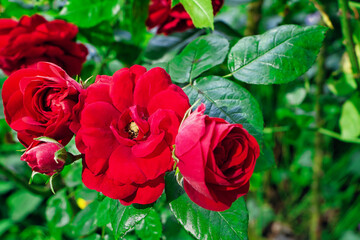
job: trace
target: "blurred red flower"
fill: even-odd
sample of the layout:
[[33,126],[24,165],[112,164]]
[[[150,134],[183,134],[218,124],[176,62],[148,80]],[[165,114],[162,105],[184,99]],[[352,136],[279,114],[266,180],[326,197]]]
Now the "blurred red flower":
[[19,69],[36,65],[37,62],[44,61],[55,63],[61,67],[71,76],[80,74],[82,68],[82,64],[85,62],[88,51],[84,44],[75,43],[75,38],[78,32],[77,26],[62,20],[58,20],[48,21],[43,17],[39,15],[33,15],[32,17],[24,16],[18,22],[10,19],[0,19],[0,68],[8,75]]

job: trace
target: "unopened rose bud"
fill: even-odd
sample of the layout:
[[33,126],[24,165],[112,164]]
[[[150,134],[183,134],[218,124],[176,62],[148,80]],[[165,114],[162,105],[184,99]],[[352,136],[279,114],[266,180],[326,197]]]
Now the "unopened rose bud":
[[28,149],[21,157],[21,160],[27,162],[30,167],[31,167],[33,171],[45,174],[50,175],[50,176],[63,169],[65,163],[65,159],[63,159],[55,154],[60,150],[64,150],[63,146],[59,143],[47,142],[42,142],[38,143],[33,143]]

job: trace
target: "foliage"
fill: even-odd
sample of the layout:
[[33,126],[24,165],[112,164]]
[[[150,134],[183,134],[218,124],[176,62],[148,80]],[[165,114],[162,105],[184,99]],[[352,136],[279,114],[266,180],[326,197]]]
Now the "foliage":
[[[182,87],[192,103],[199,99],[207,105],[207,112],[210,116],[223,118],[231,123],[240,123],[261,143],[261,155],[257,162],[249,194],[237,200],[229,210],[222,212],[214,212],[203,209],[190,201],[171,173],[166,176],[166,191],[157,202],[150,206],[135,205],[123,206],[119,202],[87,188],[81,183],[81,163],[77,162],[68,166],[54,179],[55,195],[50,194],[46,176],[36,175],[30,187],[24,187],[32,174],[27,165],[19,160],[22,147],[6,123],[1,108],[0,123],[0,167],[5,165],[24,182],[15,181],[1,169],[0,174],[0,238],[5,240],[18,239],[154,239],[256,239],[289,237],[293,239],[308,239],[312,204],[313,162],[316,151],[314,140],[317,132],[324,132],[322,176],[320,182],[322,239],[360,239],[358,214],[360,210],[359,184],[360,178],[359,156],[360,112],[359,84],[351,73],[350,61],[343,48],[337,1],[318,1],[324,8],[335,29],[331,29],[321,26],[321,15],[316,5],[304,0],[284,1],[264,0],[258,25],[259,35],[245,36],[247,8],[255,1],[241,0],[229,0],[213,20],[211,1],[173,0],[173,5],[178,2],[183,3],[197,27],[208,29],[193,29],[168,36],[156,35],[154,31],[147,31],[145,24],[149,1],[121,0],[94,1],[70,0],[42,0],[38,1],[0,0],[0,18],[18,18],[25,14],[41,13],[48,19],[63,19],[79,26],[78,41],[85,43],[90,53],[80,77],[93,83],[95,75],[102,74],[112,75],[118,69],[136,64],[145,65],[148,69],[158,66],[164,67],[169,73],[174,83]],[[323,72],[324,83],[320,100],[322,119],[321,129],[316,125],[315,116],[317,98],[315,78],[319,78],[319,72]],[[352,18],[356,48],[360,49],[358,34],[360,30],[359,19]],[[324,66],[315,61],[322,45],[324,50],[319,57],[325,61]],[[67,146],[69,152],[77,153],[73,142]],[[1,84],[6,79],[6,75],[0,74]],[[350,5],[357,9],[359,4],[354,1]],[[28,188],[37,188],[37,193],[30,192]],[[194,7],[199,1],[202,8]]]

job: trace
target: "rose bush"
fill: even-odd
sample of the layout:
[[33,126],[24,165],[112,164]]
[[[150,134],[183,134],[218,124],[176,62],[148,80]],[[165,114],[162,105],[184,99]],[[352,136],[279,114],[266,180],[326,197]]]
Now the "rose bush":
[[2,90],[2,96],[6,121],[18,134],[18,138],[23,145],[27,147],[31,144],[34,138],[45,136],[50,137],[58,141],[64,146],[69,142],[73,135],[69,128],[72,118],[72,108],[77,104],[79,95],[82,90],[81,85],[67,75],[65,71],[54,64],[45,62],[38,62],[36,68],[22,69],[17,71],[10,75],[4,83]]
[[0,19],[0,68],[8,75],[17,70],[23,68],[36,65],[40,61],[45,61],[54,63],[65,69],[70,76],[80,74],[83,62],[85,62],[88,51],[84,44],[75,43],[75,38],[78,32],[78,28],[74,25],[61,20],[48,21],[43,17],[39,15],[33,15],[32,17],[24,16],[17,22],[10,19]]
[[180,127],[179,132],[175,141],[175,154],[179,160],[178,165],[180,172],[183,176],[183,182],[184,188],[190,199],[200,206],[209,210],[218,211],[222,211],[228,209],[234,201],[248,192],[249,188],[249,180],[253,172],[256,160],[260,154],[259,146],[255,138],[248,133],[240,124],[230,124],[220,118],[215,118],[204,115],[205,105],[201,104],[184,122]]
[[63,169],[66,160],[59,159],[55,159],[55,153],[64,147],[60,144],[51,142],[42,142],[34,141],[29,147],[26,151],[21,157],[21,160],[27,162],[33,171],[49,175],[52,175],[59,171]]
[[[149,29],[156,27],[158,27],[157,32],[158,34],[162,33],[166,35],[170,34],[174,32],[181,32],[194,27],[193,23],[189,15],[185,10],[182,4],[178,4],[171,9],[171,0],[151,0],[149,8],[149,15],[147,21],[146,19],[146,24]],[[212,0],[212,3],[214,15],[220,10],[225,0]]]
[[136,65],[129,69],[125,68],[118,71],[112,76],[97,76],[95,83],[86,89],[84,102],[80,118],[80,128],[76,136],[76,143],[78,148],[84,155],[82,180],[87,187],[101,192],[110,198],[119,199],[122,204],[127,205],[134,203],[149,204],[155,201],[162,194],[164,187],[164,172],[171,170],[174,163],[171,156],[171,152],[181,119],[189,107],[189,100],[181,88],[171,83],[169,75],[161,68],[154,68],[148,71],[144,67]]

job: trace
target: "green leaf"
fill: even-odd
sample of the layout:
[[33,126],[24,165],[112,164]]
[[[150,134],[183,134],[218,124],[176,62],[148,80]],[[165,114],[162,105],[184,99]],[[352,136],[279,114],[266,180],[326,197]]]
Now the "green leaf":
[[101,227],[104,226],[106,226],[109,222],[110,224],[110,215],[111,203],[111,199],[109,198],[104,198],[100,203],[97,209],[96,215],[97,221],[98,219],[97,225]]
[[181,2],[179,1],[181,0],[171,0],[171,8],[172,8]]
[[66,194],[66,190],[64,189],[63,189],[48,199],[47,203],[46,212],[46,218],[48,222],[52,222],[52,224],[56,227],[63,227],[67,225],[70,221],[72,217],[73,213],[70,203]]
[[2,236],[8,229],[12,227],[14,223],[9,219],[1,219],[0,222],[0,236]]
[[231,208],[222,212],[210,211],[200,207],[191,201],[184,191],[182,187],[180,187],[175,179],[173,172],[166,175],[166,183],[165,188],[166,196],[170,206],[170,208],[181,225],[194,236],[198,239],[238,239],[243,240],[247,239],[248,213],[244,199],[245,198],[240,198],[232,204]]
[[97,221],[96,214],[99,203],[98,201],[95,201],[90,204],[84,209],[79,212],[75,217],[71,225],[72,234],[74,237],[78,237],[86,235],[88,235],[96,230],[97,226]]
[[7,200],[7,204],[9,208],[9,211],[10,219],[15,222],[21,221],[26,218],[29,214],[37,210],[38,206],[42,203],[42,198],[26,191],[20,190],[11,195]]
[[151,207],[144,205],[133,204],[129,206],[124,206],[117,200],[111,199],[111,212],[110,216],[111,222],[115,239],[118,239],[126,235],[130,230],[134,229],[135,225],[149,214]]
[[224,38],[218,35],[206,35],[208,36],[203,36],[196,39],[186,46],[184,50],[170,62],[169,67],[170,74],[174,82],[183,83],[191,81],[202,73],[217,65],[221,64],[225,59],[229,49],[229,42]]
[[112,19],[116,15],[120,9],[120,5],[118,4],[118,0],[104,0],[100,1],[96,0],[71,0],[66,2],[67,3],[60,13],[60,16],[66,20],[75,24],[79,27],[86,28],[92,27],[98,24],[103,21]]
[[214,20],[212,2],[211,0],[180,0],[186,11],[190,16],[192,20],[195,27],[198,28],[209,28],[214,29]]
[[275,165],[275,159],[274,154],[272,150],[267,144],[263,144],[260,149],[261,149],[261,153],[259,158],[256,161],[254,172],[259,172],[264,171],[270,168]]
[[228,67],[234,77],[239,80],[247,83],[256,84],[277,84],[286,83],[294,80],[303,74],[312,66],[321,47],[325,34],[327,28],[320,26],[316,26],[302,27],[294,25],[284,25],[271,30],[261,35],[252,36],[243,38],[231,49],[228,58]]
[[147,43],[146,35],[148,34],[145,23],[148,15],[149,7],[149,0],[120,0],[120,5],[121,7],[119,16],[120,20],[120,29],[127,31],[131,34],[131,41],[129,42],[137,46],[141,46],[146,47]]
[[239,123],[260,142],[262,141],[263,127],[263,117],[256,99],[245,89],[239,85],[227,79],[215,76],[208,76],[195,81],[193,85],[188,85],[183,89],[188,96],[192,105],[197,99],[199,99],[206,104],[206,112],[209,116],[222,118],[231,123]]
[[358,93],[357,95],[353,95],[350,99],[346,101],[342,107],[340,122],[341,136],[346,139],[355,138],[357,138],[360,134],[360,97]]
[[343,72],[338,80],[335,80],[334,77],[332,77],[327,81],[328,85],[330,91],[337,96],[344,96],[348,95],[352,93],[356,90],[357,86],[357,84],[352,74],[353,73],[349,73]]
[[151,209],[148,215],[143,219],[135,225],[135,231],[138,237],[142,240],[157,240],[161,238],[162,234],[162,225],[159,214],[153,209]]

